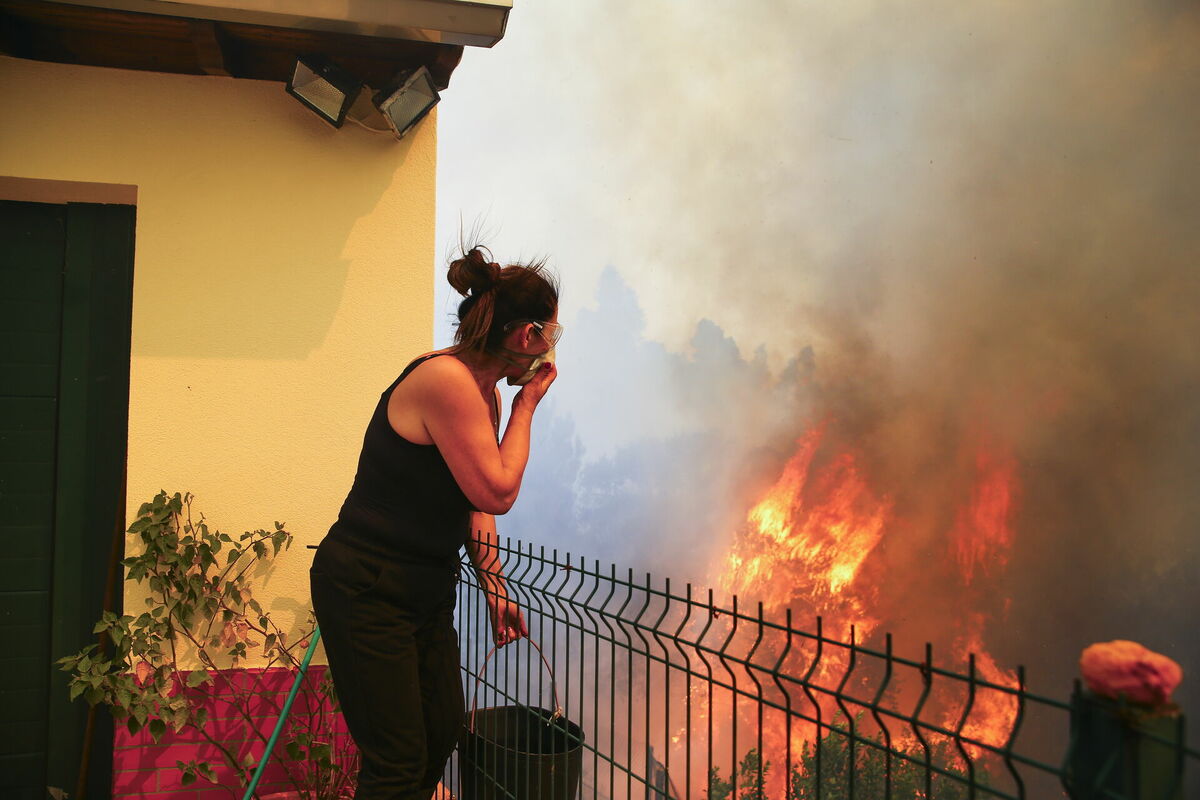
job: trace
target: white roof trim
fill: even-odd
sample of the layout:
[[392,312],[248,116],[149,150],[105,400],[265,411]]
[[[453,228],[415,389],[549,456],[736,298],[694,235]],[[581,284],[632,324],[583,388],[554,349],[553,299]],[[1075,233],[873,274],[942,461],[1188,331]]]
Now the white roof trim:
[[197,0],[51,0],[71,5],[82,5],[119,10],[240,23],[442,43],[490,47],[503,37],[512,0]]

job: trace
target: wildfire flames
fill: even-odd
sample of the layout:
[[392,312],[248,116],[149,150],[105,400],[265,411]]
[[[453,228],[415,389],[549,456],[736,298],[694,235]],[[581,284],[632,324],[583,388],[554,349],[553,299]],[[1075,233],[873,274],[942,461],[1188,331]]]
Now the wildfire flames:
[[802,598],[810,611],[823,616],[833,629],[844,632],[853,624],[863,639],[873,631],[879,620],[872,613],[875,596],[872,587],[857,580],[864,563],[882,539],[891,511],[891,502],[874,495],[860,474],[853,454],[845,451],[820,468],[812,466],[824,437],[824,428],[816,428],[800,440],[797,452],[787,463],[778,481],[748,514],[748,524],[729,556],[722,587],[728,593],[758,597],[769,607],[785,607]]
[[[860,645],[914,610],[887,608],[878,587],[889,578],[882,554],[884,547],[905,547],[904,540],[888,541],[891,531],[911,529],[911,521],[898,518],[892,492],[871,486],[859,453],[829,440],[828,425],[820,425],[804,435],[776,481],[752,509],[718,570],[723,591],[761,601],[774,612],[789,608],[809,620],[821,615],[827,636],[845,641],[853,625]],[[987,616],[975,609],[973,601],[986,593],[988,581],[1004,572],[1013,540],[1012,522],[1018,494],[1016,461],[987,437],[978,437],[966,462],[975,465],[968,492],[950,512],[951,525],[936,535],[944,544],[942,559],[958,594],[958,606],[938,620],[948,633],[938,646],[953,652],[953,666],[963,673],[969,654],[975,654],[976,678],[1004,686],[1016,686],[1016,674],[999,666],[983,643]],[[995,747],[1005,744],[1017,709],[1013,695],[978,687],[964,721],[965,691],[941,698],[939,718],[929,720],[963,735]],[[827,649],[812,681],[832,688],[846,669],[847,653],[842,649]],[[778,732],[765,731],[764,740],[780,747],[784,737]],[[828,713],[838,710],[830,698]]]
[[1012,543],[1012,530],[1009,524],[1016,485],[1015,464],[1011,458],[999,457],[987,448],[981,448],[976,457],[977,480],[970,502],[960,510],[951,538],[963,580],[967,584],[971,583],[977,571],[988,573],[1001,570],[1007,565],[1008,553]]

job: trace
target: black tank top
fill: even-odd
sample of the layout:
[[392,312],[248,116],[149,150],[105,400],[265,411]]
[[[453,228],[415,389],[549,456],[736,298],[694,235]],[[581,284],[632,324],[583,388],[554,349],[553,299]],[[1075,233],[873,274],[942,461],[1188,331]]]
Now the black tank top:
[[405,562],[457,565],[458,551],[468,539],[470,513],[475,509],[460,488],[436,445],[415,444],[396,433],[387,417],[388,401],[392,391],[422,362],[442,354],[436,353],[414,360],[382,394],[367,428],[353,485],[329,534],[384,558]]

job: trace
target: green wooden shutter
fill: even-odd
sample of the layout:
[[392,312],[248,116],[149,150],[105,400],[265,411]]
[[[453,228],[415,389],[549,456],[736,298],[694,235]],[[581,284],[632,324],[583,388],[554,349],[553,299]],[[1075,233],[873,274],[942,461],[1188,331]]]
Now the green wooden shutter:
[[40,204],[2,203],[0,211],[0,321],[0,789],[6,796],[44,799],[47,748],[51,601],[56,472],[56,444],[63,273],[66,241],[66,207]]
[[[67,701],[66,675],[54,669],[53,661],[95,640],[90,629],[102,610],[112,541],[123,525],[123,476],[127,434],[129,349],[134,208],[129,206],[71,205],[0,202],[0,387],[0,797],[45,800],[47,786],[58,786],[75,797],[87,714],[86,705]],[[111,722],[102,717],[92,744],[90,798],[106,797],[111,764]]]

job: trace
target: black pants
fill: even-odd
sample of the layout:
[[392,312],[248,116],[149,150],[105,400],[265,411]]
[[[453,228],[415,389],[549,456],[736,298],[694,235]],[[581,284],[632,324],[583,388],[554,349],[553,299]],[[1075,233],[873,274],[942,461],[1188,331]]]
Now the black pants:
[[333,534],[321,542],[310,571],[312,598],[334,685],[348,728],[363,757],[355,800],[429,800],[460,733],[464,713],[457,637],[453,625],[458,566],[431,566],[400,563],[369,554]]

